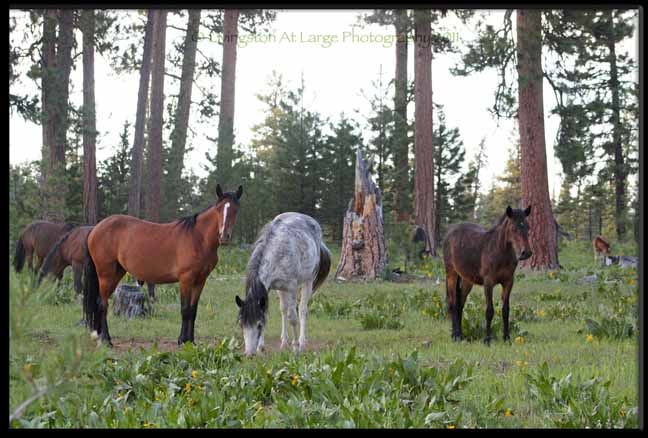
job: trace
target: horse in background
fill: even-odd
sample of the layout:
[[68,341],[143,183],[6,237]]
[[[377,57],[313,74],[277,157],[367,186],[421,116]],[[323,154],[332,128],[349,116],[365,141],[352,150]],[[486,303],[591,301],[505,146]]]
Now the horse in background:
[[331,253],[322,241],[322,229],[316,220],[304,214],[290,212],[279,215],[263,227],[254,245],[253,251],[247,266],[246,295],[242,301],[237,294],[235,300],[239,308],[239,323],[242,329],[245,345],[245,355],[250,356],[256,352],[264,352],[264,335],[268,310],[268,291],[274,289],[278,293],[282,318],[281,350],[288,346],[288,320],[293,330],[293,348],[297,348],[297,290],[302,291],[299,307],[300,331],[298,349],[302,352],[306,346],[306,320],[308,312],[308,302],[311,296],[321,285],[327,277],[331,266]]
[[237,192],[223,192],[218,184],[215,190],[218,198],[215,204],[196,214],[168,223],[155,223],[124,215],[113,215],[104,219],[93,228],[87,237],[84,267],[83,305],[87,327],[95,331],[103,342],[112,346],[107,323],[108,300],[127,271],[140,281],[156,284],[162,284],[180,282],[180,294],[182,325],[178,343],[194,342],[194,328],[198,303],[207,278],[218,262],[218,247],[229,243],[238,212],[243,189],[240,185]]
[[78,297],[81,293],[82,285],[81,283],[83,270],[84,256],[84,245],[88,235],[93,227],[91,226],[81,226],[73,229],[59,238],[48,253],[45,259],[41,270],[38,277],[37,284],[40,284],[47,274],[51,274],[60,281],[62,279],[64,271],[68,266],[72,266],[74,281],[74,289]]
[[48,253],[59,238],[77,226],[74,224],[39,220],[31,223],[22,231],[16,243],[13,264],[16,272],[21,272],[26,261],[29,268],[35,272],[40,271],[42,265]]
[[605,263],[605,256],[611,256],[611,246],[609,242],[605,240],[602,236],[598,235],[593,241],[594,255],[594,262],[597,263],[600,261]]
[[524,210],[508,208],[496,226],[487,231],[477,224],[467,223],[458,224],[449,231],[444,242],[443,254],[446,273],[446,286],[448,310],[452,320],[452,339],[462,340],[462,314],[466,299],[474,284],[482,285],[486,298],[486,336],[484,340],[488,345],[492,339],[491,324],[494,312],[492,299],[494,285],[502,284],[502,300],[503,340],[510,340],[509,329],[509,300],[513,285],[515,270],[519,261],[527,259],[533,254],[529,248],[527,218],[531,211],[531,206]]

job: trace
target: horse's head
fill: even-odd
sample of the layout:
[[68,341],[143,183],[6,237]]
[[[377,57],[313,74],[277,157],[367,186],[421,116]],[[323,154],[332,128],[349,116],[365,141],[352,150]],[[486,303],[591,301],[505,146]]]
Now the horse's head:
[[532,251],[530,249],[528,238],[528,230],[529,228],[527,218],[532,210],[530,204],[525,210],[517,209],[512,209],[509,205],[506,210],[506,216],[507,218],[505,226],[507,231],[508,240],[512,245],[516,256],[519,261],[527,259],[532,256]]
[[245,300],[240,299],[238,295],[234,298],[239,309],[238,321],[243,333],[245,348],[245,355],[248,357],[252,356],[258,349],[262,351],[263,345],[263,337],[266,323],[268,307],[268,298],[267,291],[263,284],[258,279],[249,282],[247,294]]
[[219,236],[220,244],[225,245],[229,244],[231,238],[232,230],[235,224],[239,208],[239,201],[243,192],[242,186],[239,186],[236,192],[223,192],[219,184],[218,186],[217,184],[216,191],[218,198],[215,209],[220,212],[221,220],[219,230]]

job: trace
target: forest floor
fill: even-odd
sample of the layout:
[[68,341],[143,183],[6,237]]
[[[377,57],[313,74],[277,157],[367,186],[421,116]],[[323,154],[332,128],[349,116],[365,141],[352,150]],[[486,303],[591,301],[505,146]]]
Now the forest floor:
[[[181,323],[178,284],[157,286],[153,317],[131,320],[109,314],[108,320],[114,348],[99,347],[80,323],[81,305],[72,292],[70,272],[58,286],[48,281],[36,289],[31,274],[10,272],[9,413],[12,417],[23,402],[40,394],[10,421],[10,427],[414,427],[461,428],[638,427],[639,343],[639,291],[637,270],[595,266],[588,242],[567,242],[561,247],[560,260],[564,270],[538,273],[518,271],[511,297],[511,343],[502,341],[500,287],[495,288],[494,340],[489,347],[481,341],[485,333],[484,296],[481,286],[473,288],[466,305],[463,328],[467,341],[452,342],[450,322],[446,315],[444,273],[441,258],[427,259],[411,271],[419,278],[406,284],[387,281],[340,283],[333,279],[340,248],[331,245],[334,255],[330,277],[310,301],[307,325],[308,348],[303,354],[279,350],[281,323],[277,294],[270,292],[265,355],[249,359],[242,356],[242,339],[234,296],[245,296],[243,277],[249,251],[232,248],[219,249],[220,262],[202,292],[195,326],[196,345],[177,346]],[[636,255],[636,246],[618,246],[627,255]],[[596,280],[588,282],[582,279],[595,274]],[[389,268],[398,267],[396,257]]]

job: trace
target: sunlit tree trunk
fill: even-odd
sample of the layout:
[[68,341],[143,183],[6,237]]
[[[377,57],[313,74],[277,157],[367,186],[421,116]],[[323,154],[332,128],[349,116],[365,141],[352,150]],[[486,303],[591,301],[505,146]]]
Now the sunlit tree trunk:
[[415,130],[415,197],[414,201],[415,213],[415,223],[426,232],[426,250],[429,255],[436,256],[436,247],[434,239],[434,191],[433,132],[432,83],[431,66],[432,62],[431,39],[431,19],[429,10],[415,10]]
[[227,9],[224,14],[223,35],[223,53],[220,112],[216,167],[218,181],[222,186],[229,187],[232,183],[231,178],[232,160],[233,156],[232,151],[234,140],[233,128],[234,124],[235,90],[238,27],[239,9]]
[[541,10],[517,10],[517,39],[519,106],[518,115],[521,149],[522,208],[532,205],[531,215],[528,219],[529,227],[529,241],[533,255],[528,259],[521,262],[521,266],[533,269],[557,269],[559,265],[557,259],[555,222],[549,194],[545,140],[543,102],[543,78],[541,60]]

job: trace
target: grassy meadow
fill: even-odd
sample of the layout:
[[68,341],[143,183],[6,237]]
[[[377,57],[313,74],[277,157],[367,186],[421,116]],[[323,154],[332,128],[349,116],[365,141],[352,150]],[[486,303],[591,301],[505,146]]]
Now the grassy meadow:
[[[463,333],[468,339],[458,343],[451,340],[451,324],[446,315],[444,273],[441,259],[427,259],[411,270],[416,279],[406,283],[391,282],[341,283],[333,280],[340,249],[331,245],[334,255],[331,275],[310,302],[307,326],[308,348],[303,354],[279,350],[281,322],[277,295],[271,291],[265,356],[248,359],[242,356],[242,338],[234,295],[244,296],[243,280],[249,249],[219,248],[220,262],[208,280],[200,300],[196,322],[196,345],[176,346],[181,324],[178,285],[159,285],[152,318],[129,320],[109,314],[108,320],[114,348],[99,347],[79,322],[82,317],[80,302],[74,296],[70,270],[59,287],[49,281],[35,289],[33,274],[10,271],[10,319],[9,400],[10,428],[43,427],[162,428],[188,427],[463,428],[638,428],[638,270],[595,267],[589,242],[566,242],[560,250],[561,271],[539,273],[518,271],[511,297],[511,344],[502,341],[500,287],[495,288],[494,340],[489,347],[481,341],[485,334],[484,296],[481,286],[472,289],[464,312]],[[637,247],[617,245],[618,254],[637,254]],[[400,261],[394,256],[389,268],[399,267]],[[581,279],[595,274],[597,279],[588,283]]]

